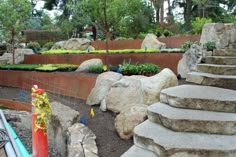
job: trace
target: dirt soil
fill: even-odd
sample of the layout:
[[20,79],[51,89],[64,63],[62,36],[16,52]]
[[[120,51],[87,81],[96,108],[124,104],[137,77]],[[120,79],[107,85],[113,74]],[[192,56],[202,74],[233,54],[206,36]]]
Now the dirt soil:
[[[81,116],[85,117],[86,122],[86,126],[92,130],[96,136],[97,137],[96,141],[98,149],[98,153],[99,157],[119,157],[133,145],[133,141],[132,139],[128,140],[122,140],[117,134],[114,127],[114,118],[117,116],[111,112],[102,112],[97,106],[93,107],[95,112],[95,116],[92,118],[90,115],[90,106],[86,105],[85,101],[78,99],[52,94],[49,93],[49,99],[52,101],[59,101],[65,105],[70,107],[75,110],[79,112]],[[5,87],[1,87],[0,85],[0,98],[5,99],[30,103],[31,100],[30,95],[30,91],[28,90],[17,88]],[[30,154],[33,150],[29,150]]]

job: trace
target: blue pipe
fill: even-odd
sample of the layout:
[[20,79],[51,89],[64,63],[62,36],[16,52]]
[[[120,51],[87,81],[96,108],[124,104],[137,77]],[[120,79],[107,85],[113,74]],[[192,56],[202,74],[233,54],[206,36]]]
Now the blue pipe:
[[22,157],[31,157],[29,153],[21,141],[18,137],[10,124],[8,122],[8,126],[11,133],[12,134],[14,139],[15,139],[16,143],[17,146],[19,150]]

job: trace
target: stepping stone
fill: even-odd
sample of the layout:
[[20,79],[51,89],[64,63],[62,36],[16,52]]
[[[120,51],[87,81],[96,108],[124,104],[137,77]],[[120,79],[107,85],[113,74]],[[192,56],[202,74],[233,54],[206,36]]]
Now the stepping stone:
[[212,74],[225,75],[236,75],[236,65],[225,65],[209,64],[199,64],[198,63],[197,68],[198,71]]
[[214,50],[213,52],[213,56],[236,56],[236,49],[222,49],[218,50]]
[[153,123],[147,120],[136,127],[135,126],[134,133],[134,141],[135,145],[154,152],[160,156],[158,157],[236,157],[236,135],[221,135],[207,134],[191,133],[175,132],[168,129],[159,125],[160,124]]
[[194,110],[188,109],[175,108],[163,103],[157,103],[148,107],[148,109],[147,114],[150,121],[163,125],[165,127],[174,131],[183,132],[191,132],[206,133],[215,134],[232,135],[236,135],[236,114],[234,113],[215,112],[211,111]]
[[121,157],[159,157],[156,155],[152,152],[136,146],[134,144],[128,151],[124,153]]
[[161,91],[160,97],[160,101],[164,103],[168,104],[174,107],[192,109],[204,110],[213,111],[232,112],[236,113],[236,91],[232,90],[214,87],[207,86],[191,85],[180,85],[182,86],[178,86],[165,89]]
[[228,56],[208,56],[206,57],[205,58],[205,62],[209,64],[213,64],[228,65],[236,65],[236,57]]
[[236,75],[222,75],[212,74],[200,72],[191,72],[187,74],[187,76],[186,81],[198,84],[211,86],[215,86],[225,88],[232,89],[236,90]]

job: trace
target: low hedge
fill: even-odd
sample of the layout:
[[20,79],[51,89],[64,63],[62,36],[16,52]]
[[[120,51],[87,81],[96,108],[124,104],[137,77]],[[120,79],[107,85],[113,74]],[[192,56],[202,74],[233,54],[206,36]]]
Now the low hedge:
[[[90,54],[88,53],[95,54],[106,54],[106,50],[100,50],[88,51],[72,50],[63,50],[57,49],[59,50],[52,50],[41,52],[41,54],[46,54],[44,55],[49,54]],[[123,50],[109,50],[109,54],[120,54],[137,53],[158,53],[159,51],[155,49],[150,49],[146,50],[140,49],[125,49]]]
[[78,65],[64,64],[17,64],[13,65],[3,64],[1,66],[0,64],[0,69],[5,70],[15,70],[32,71],[45,71],[49,72],[58,71],[74,71],[79,67]]

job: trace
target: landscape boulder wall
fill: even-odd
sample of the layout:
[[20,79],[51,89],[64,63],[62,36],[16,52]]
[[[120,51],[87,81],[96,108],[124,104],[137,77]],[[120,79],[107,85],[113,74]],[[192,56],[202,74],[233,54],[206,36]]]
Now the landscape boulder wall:
[[182,78],[186,78],[187,74],[188,73],[192,71],[196,70],[196,65],[201,62],[203,55],[203,48],[200,46],[196,44],[193,44],[184,54],[181,60],[179,61],[177,69],[178,73],[181,77]]
[[164,49],[166,48],[166,44],[161,42],[156,38],[158,37],[153,34],[147,34],[145,38],[142,43],[141,48],[142,49],[158,49],[156,50]]
[[64,44],[65,46],[66,41],[58,41],[60,42],[56,42],[51,49],[53,50],[54,49],[64,49]]
[[50,49],[58,49],[73,50],[83,50],[81,51],[87,50],[89,46],[91,43],[92,42],[88,39],[84,38],[72,38],[66,41],[62,41],[56,42],[52,48]]
[[61,155],[62,156],[66,157],[67,155],[67,134],[68,128],[72,126],[73,124],[81,122],[80,121],[80,116],[79,112],[76,111],[58,102],[53,102],[51,103],[52,115],[48,124],[48,137],[49,145],[55,148]]
[[75,124],[68,128],[67,137],[68,141],[67,146],[68,153],[67,157],[98,157],[98,148],[97,148],[95,140],[96,138],[95,134],[87,127],[82,124],[78,123]]
[[134,127],[138,125],[142,122],[146,120],[147,116],[146,114],[148,105],[138,104],[131,104],[130,107],[127,108],[121,111],[119,115],[115,118],[115,128],[119,135],[122,139],[130,139],[133,135],[133,131]]
[[208,23],[210,24],[205,24],[203,28],[201,37],[200,42],[201,43],[203,44],[210,41],[214,41],[216,44],[216,48],[219,49],[236,49],[236,29],[231,22],[226,24],[222,23]]
[[113,84],[114,83],[121,79],[122,75],[118,73],[112,72],[104,72],[97,77],[95,86],[90,93],[87,99],[86,104],[91,105],[95,105],[100,104],[105,97],[108,93],[110,91],[111,87]]
[[79,67],[76,71],[77,72],[88,72],[89,71],[89,67],[94,65],[95,66],[103,65],[103,64],[102,60],[98,58],[93,58],[95,59],[90,59],[85,61],[81,63]]
[[[18,64],[23,63],[24,59],[24,55],[33,55],[34,53],[32,49],[15,49],[15,64]],[[7,64],[13,64],[13,57],[12,53],[4,53],[1,57],[0,55],[0,60],[5,60]]]

